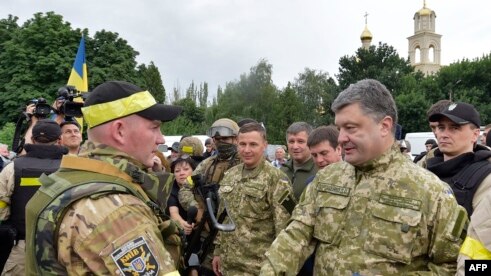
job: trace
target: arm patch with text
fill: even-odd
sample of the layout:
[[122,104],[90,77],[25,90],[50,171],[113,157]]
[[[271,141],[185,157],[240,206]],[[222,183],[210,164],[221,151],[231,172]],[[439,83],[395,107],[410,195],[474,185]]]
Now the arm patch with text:
[[128,242],[111,253],[112,258],[123,275],[157,275],[159,270],[159,266],[146,241],[142,236]]

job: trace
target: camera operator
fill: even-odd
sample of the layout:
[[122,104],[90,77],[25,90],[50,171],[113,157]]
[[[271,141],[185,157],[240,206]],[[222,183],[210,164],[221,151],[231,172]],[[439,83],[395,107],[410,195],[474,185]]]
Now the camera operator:
[[74,99],[82,96],[78,90],[73,86],[67,86],[69,85],[60,88],[57,93],[57,97],[51,106],[47,104],[45,99],[42,98],[31,100],[26,107],[25,112],[29,125],[24,137],[25,143],[30,143],[32,134],[32,127],[36,124],[39,119],[47,118],[59,124],[66,121],[75,121],[74,117],[82,117],[81,108],[84,104],[81,102],[75,102]]

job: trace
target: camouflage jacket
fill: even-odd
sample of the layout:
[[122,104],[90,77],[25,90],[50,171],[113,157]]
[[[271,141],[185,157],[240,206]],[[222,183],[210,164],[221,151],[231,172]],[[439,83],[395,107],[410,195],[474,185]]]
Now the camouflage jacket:
[[[59,171],[49,176],[41,177],[42,186],[26,206],[26,221],[31,221],[27,228],[26,269],[27,274],[71,274],[77,275],[88,274],[123,274],[135,272],[148,272],[154,275],[165,275],[169,273],[177,273],[174,260],[164,246],[161,229],[164,224],[154,209],[163,210],[173,179],[172,175],[151,175],[142,170],[142,165],[125,154],[107,146],[87,142],[82,157],[64,156]],[[58,254],[53,255],[53,247]],[[112,183],[111,190],[106,189]],[[81,194],[86,195],[79,199]]]
[[465,210],[457,204],[450,187],[431,173],[414,164],[399,152],[398,147],[393,147],[379,157],[361,166],[355,167],[345,162],[335,163],[320,171],[306,190],[292,215],[292,221],[285,230],[281,232],[266,254],[267,260],[263,265],[260,275],[294,275],[300,268],[312,249],[312,245],[316,246],[314,275],[418,275],[425,274],[454,275],[456,266],[456,260],[461,243],[463,230],[468,220]]
[[227,209],[227,217],[224,223],[229,223],[231,218],[236,225],[235,232],[219,232],[216,242],[214,256],[220,256],[224,275],[247,275],[259,273],[261,263],[264,259],[264,254],[280,231],[285,228],[295,205],[295,200],[289,179],[284,173],[268,164],[264,159],[258,167],[251,171],[245,172],[243,164],[234,167],[227,171],[220,185],[219,194],[221,199],[226,204],[221,203],[219,213],[223,211],[225,205]]

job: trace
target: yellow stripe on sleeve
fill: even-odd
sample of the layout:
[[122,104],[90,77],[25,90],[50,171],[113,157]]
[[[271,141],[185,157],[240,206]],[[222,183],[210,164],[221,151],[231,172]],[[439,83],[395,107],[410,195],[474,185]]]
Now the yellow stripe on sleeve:
[[460,250],[460,253],[469,257],[472,259],[487,260],[491,260],[491,252],[479,241],[468,236],[467,236]]
[[39,178],[35,177],[23,177],[25,178],[21,178],[20,186],[41,186],[41,184],[39,180]]

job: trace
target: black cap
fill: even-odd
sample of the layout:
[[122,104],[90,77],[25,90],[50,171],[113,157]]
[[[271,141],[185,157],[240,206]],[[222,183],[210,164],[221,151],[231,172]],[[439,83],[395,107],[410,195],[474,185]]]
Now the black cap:
[[47,119],[42,119],[37,122],[34,126],[32,130],[32,138],[37,142],[44,143],[48,143],[58,140],[61,135],[61,129],[59,125],[54,121]]
[[443,111],[441,113],[437,113],[430,116],[429,119],[430,122],[435,122],[439,121],[443,116],[449,119],[453,122],[460,125],[471,123],[479,128],[481,123],[480,119],[480,115],[473,105],[466,103],[461,102],[457,102],[450,105]]
[[[99,104],[116,101],[130,96],[139,92],[144,92],[143,89],[133,84],[123,81],[108,81],[98,86],[92,91],[88,95],[84,103],[84,107],[87,107]],[[148,119],[151,120],[158,120],[164,122],[170,121],[176,118],[181,112],[182,108],[178,106],[159,104],[161,103],[157,103],[143,110],[133,113]],[[125,117],[133,114],[126,114],[120,117]],[[120,118],[119,117],[110,119],[112,120]],[[106,122],[102,122],[101,124]]]

